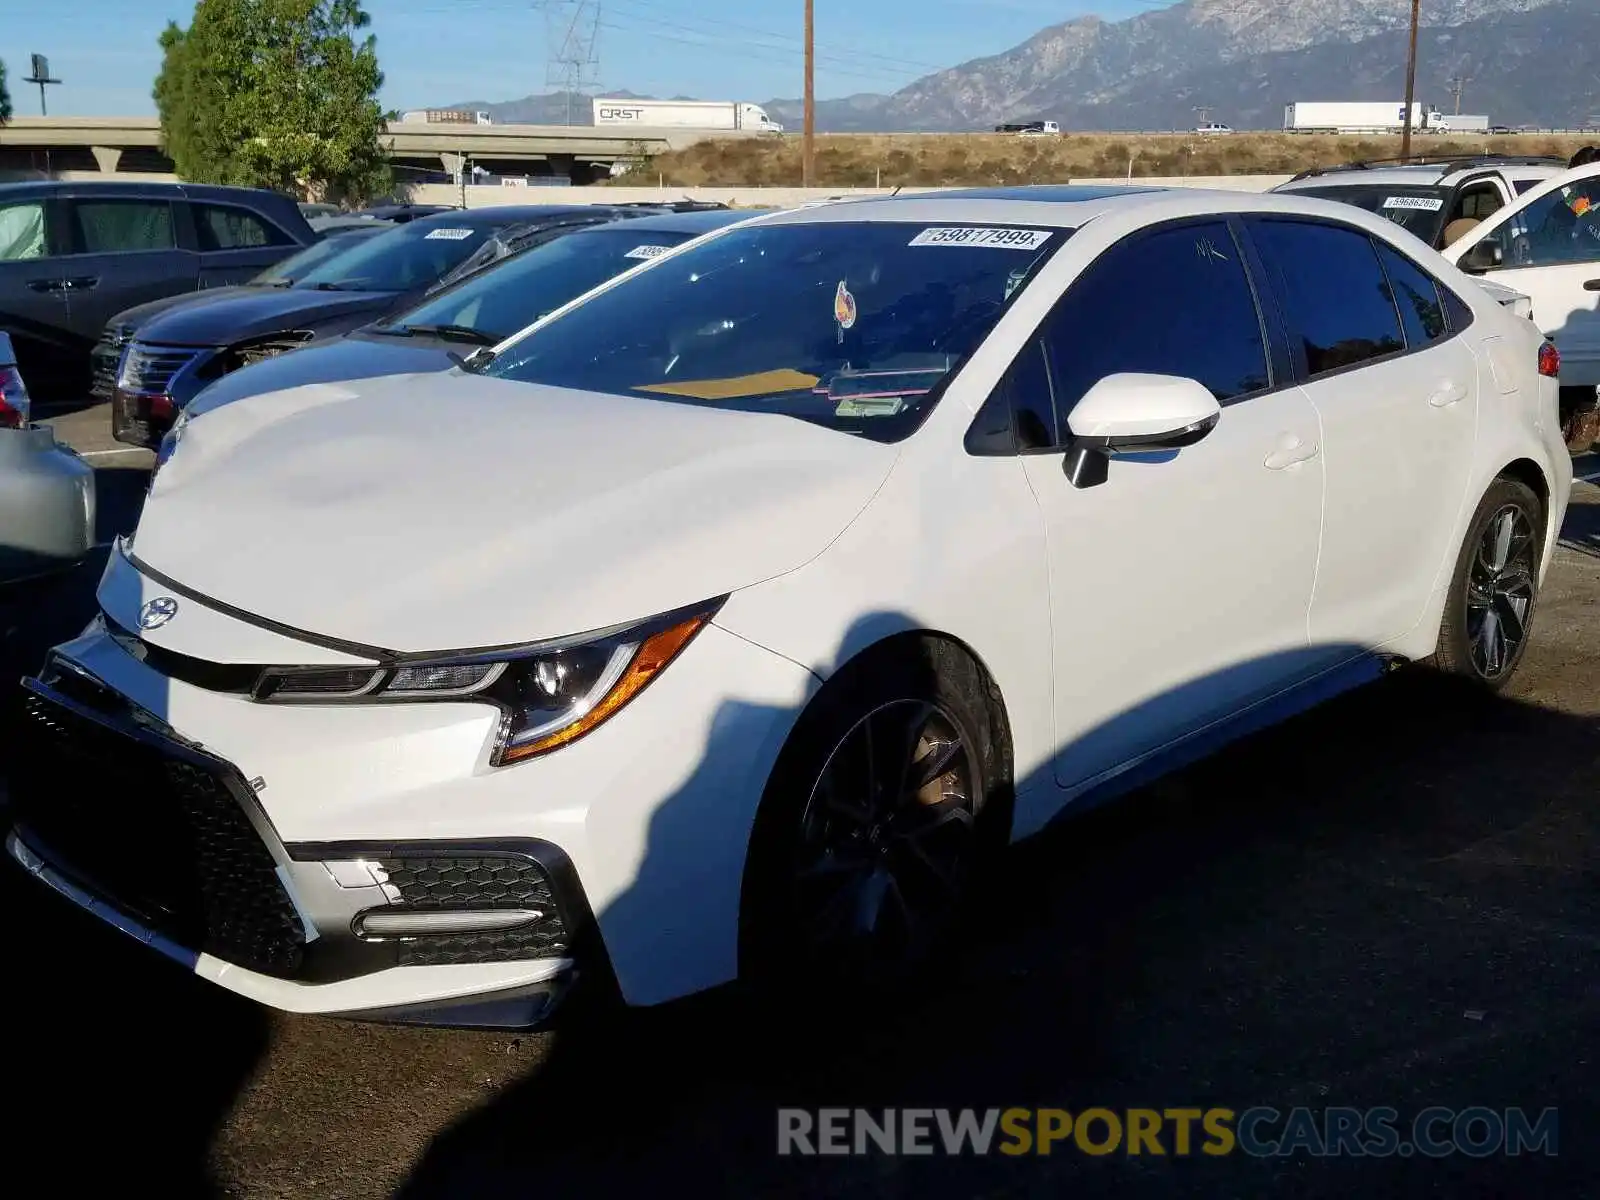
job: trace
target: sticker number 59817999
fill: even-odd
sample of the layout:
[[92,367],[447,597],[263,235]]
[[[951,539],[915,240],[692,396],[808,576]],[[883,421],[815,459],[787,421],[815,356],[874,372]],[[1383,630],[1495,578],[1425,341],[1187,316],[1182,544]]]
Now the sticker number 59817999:
[[947,246],[978,247],[1019,250],[1036,250],[1051,237],[1050,231],[994,227],[935,227],[923,229],[909,242],[909,246]]

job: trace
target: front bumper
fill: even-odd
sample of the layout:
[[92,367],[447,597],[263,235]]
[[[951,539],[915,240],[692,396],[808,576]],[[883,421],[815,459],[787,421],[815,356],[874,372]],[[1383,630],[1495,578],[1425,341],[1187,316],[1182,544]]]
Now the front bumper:
[[183,739],[103,685],[58,659],[44,681],[25,681],[25,731],[12,780],[14,828],[6,848],[27,871],[82,907],[201,975],[258,1001],[290,1011],[404,1022],[527,1028],[544,1023],[579,976],[578,962],[603,983],[608,975],[586,903],[569,861],[558,848],[539,841],[284,844],[235,767]]
[[[613,994],[629,1005],[656,1004],[727,982],[737,974],[738,913],[745,854],[760,796],[787,731],[817,685],[811,672],[712,624],[645,691],[591,734],[545,757],[503,768],[490,766],[501,714],[489,705],[447,699],[420,703],[262,703],[218,688],[195,664],[285,663],[337,665],[345,656],[181,591],[180,614],[160,629],[135,635],[140,609],[171,587],[148,578],[120,550],[113,552],[99,591],[103,617],[79,638],[56,648],[51,668],[25,693],[42,724],[76,722],[73,739],[115,740],[110,787],[69,775],[82,753],[41,769],[20,788],[18,859],[58,889],[225,987],[292,1011],[431,1020],[442,1005],[524,1001],[516,1026],[544,1020],[571,986]],[[435,931],[373,946],[363,916],[395,907],[548,909],[557,915],[559,937],[536,925],[462,947]],[[139,861],[188,880],[189,892],[143,895],[90,847],[50,837],[51,809],[97,793],[112,799],[55,827],[101,830],[117,844],[143,844]],[[413,866],[475,857],[538,872],[549,894],[468,895],[469,904],[445,905]],[[237,877],[248,880],[249,911],[239,919],[201,904]],[[176,834],[164,842],[150,828],[175,802],[181,812],[161,818]],[[237,939],[240,921],[266,938],[264,948]],[[134,772],[126,743],[146,762]],[[186,853],[203,836],[206,854]]]

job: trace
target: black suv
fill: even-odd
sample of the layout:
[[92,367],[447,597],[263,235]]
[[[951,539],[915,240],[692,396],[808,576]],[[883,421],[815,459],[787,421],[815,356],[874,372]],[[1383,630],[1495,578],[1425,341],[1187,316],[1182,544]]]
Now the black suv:
[[174,294],[244,282],[282,258],[318,240],[293,199],[265,190],[169,183],[32,181],[0,185],[0,328],[11,335],[21,367],[37,402],[80,402],[89,394],[90,350],[110,317],[135,305]]

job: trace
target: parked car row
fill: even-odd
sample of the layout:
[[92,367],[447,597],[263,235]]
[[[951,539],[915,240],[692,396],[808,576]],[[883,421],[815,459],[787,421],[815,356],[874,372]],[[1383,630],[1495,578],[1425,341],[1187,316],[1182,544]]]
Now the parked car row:
[[1304,173],[1274,190],[1280,193],[1314,196],[1350,203],[1397,223],[1439,250],[1445,258],[1478,278],[1527,297],[1531,315],[1559,350],[1562,361],[1561,424],[1573,450],[1586,449],[1600,438],[1600,165],[1592,162],[1569,170],[1564,159],[1487,156],[1410,165],[1359,163]]
[[[502,237],[503,255],[471,214],[427,216],[338,252],[288,284],[170,308],[138,326],[117,382],[145,382],[144,356],[182,347],[190,372],[248,339],[309,327],[353,295],[374,325],[222,374],[189,402],[164,438],[138,530],[115,546],[99,589],[100,618],[29,677],[9,851],[36,878],[209,980],[280,1009],[396,1021],[528,1028],[589,1002],[654,1005],[738,979],[781,996],[830,995],[936,963],[1001,850],[1071,812],[1408,662],[1425,662],[1491,691],[1507,685],[1524,654],[1574,476],[1557,413],[1566,350],[1530,321],[1525,297],[1488,287],[1383,213],[1315,196],[1146,188],[1035,187],[863,199],[760,214],[677,213]],[[1554,179],[1527,192],[1526,219],[1579,183]],[[478,242],[493,261],[429,293]]]

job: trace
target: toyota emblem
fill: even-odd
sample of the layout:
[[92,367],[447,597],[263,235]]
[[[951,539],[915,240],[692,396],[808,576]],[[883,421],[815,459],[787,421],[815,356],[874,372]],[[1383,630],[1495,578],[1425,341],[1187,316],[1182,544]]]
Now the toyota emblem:
[[163,596],[147,602],[140,611],[138,622],[141,630],[152,631],[163,627],[174,618],[178,610],[178,603],[174,598]]

